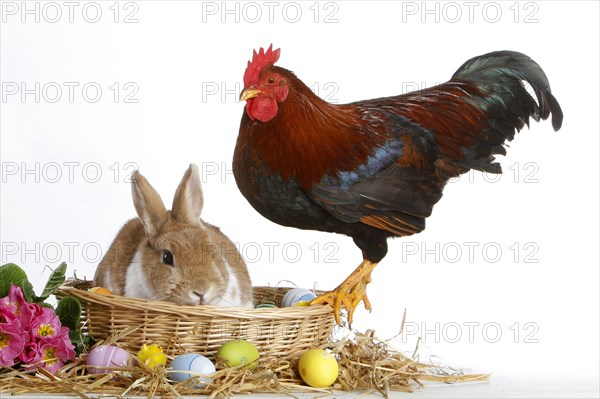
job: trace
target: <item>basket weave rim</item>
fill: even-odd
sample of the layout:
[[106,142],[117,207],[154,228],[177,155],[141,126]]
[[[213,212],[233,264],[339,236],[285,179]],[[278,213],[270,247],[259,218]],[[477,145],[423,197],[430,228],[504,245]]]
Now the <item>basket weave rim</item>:
[[[333,315],[332,307],[328,305],[319,305],[273,308],[258,308],[220,307],[208,305],[179,305],[169,302],[148,300],[111,294],[112,295],[98,294],[68,286],[62,286],[57,290],[64,295],[74,296],[89,302],[113,308],[123,308],[140,311],[165,314],[170,314],[187,317],[223,317],[243,319],[297,320],[304,318],[312,318]],[[289,287],[256,287],[255,288],[286,289]]]

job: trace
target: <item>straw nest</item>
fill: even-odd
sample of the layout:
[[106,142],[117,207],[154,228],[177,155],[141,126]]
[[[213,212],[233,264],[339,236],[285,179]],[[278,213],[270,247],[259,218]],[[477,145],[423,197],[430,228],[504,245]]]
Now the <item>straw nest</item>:
[[[331,308],[327,306],[268,309],[233,309],[205,307],[182,307],[162,302],[151,302],[111,295],[105,296],[85,291],[91,283],[79,280],[60,291],[57,296],[73,295],[83,303],[82,332],[93,337],[97,345],[106,344],[119,346],[135,354],[142,343],[157,342],[162,346],[170,359],[183,352],[200,353],[216,361],[217,370],[211,384],[198,387],[199,377],[180,383],[169,382],[169,368],[148,369],[144,364],[126,368],[113,368],[110,374],[90,374],[86,365],[86,352],[54,374],[41,369],[30,371],[12,368],[0,369],[0,394],[65,394],[88,398],[100,395],[122,398],[134,396],[176,398],[199,395],[221,398],[243,393],[276,393],[289,395],[295,392],[315,392],[320,396],[338,390],[347,391],[378,392],[387,398],[392,390],[409,392],[424,386],[423,382],[430,381],[449,383],[487,380],[488,374],[467,374],[457,371],[419,362],[416,349],[411,356],[391,347],[391,342],[378,339],[373,331],[361,333],[338,326],[334,328]],[[331,388],[323,389],[308,387],[297,372],[299,358],[305,350],[318,347],[330,350],[338,360],[340,372],[337,380]],[[235,338],[245,338],[248,331],[261,332],[249,340],[259,348],[260,356],[256,368],[251,371],[242,367],[225,367],[214,355],[222,343]],[[287,289],[264,287],[255,289],[255,300],[259,303],[269,302],[279,303]]]
[[[450,372],[435,365],[421,363],[415,360],[415,354],[410,356],[393,349],[388,341],[378,339],[373,331],[362,333],[343,330],[348,336],[339,340],[331,340],[327,346],[338,359],[340,370],[338,379],[331,388],[324,389],[312,388],[303,383],[297,371],[297,359],[284,359],[276,357],[261,357],[256,368],[252,372],[241,367],[229,368],[217,361],[217,371],[211,384],[198,388],[195,379],[180,383],[169,382],[169,370],[164,368],[149,370],[142,365],[128,368],[114,368],[110,374],[90,374],[86,372],[85,355],[80,356],[76,361],[67,365],[54,375],[42,370],[28,372],[16,369],[6,369],[0,376],[2,380],[0,393],[23,394],[27,393],[50,394],[68,394],[84,398],[101,394],[120,398],[134,396],[177,398],[188,396],[204,395],[210,398],[221,398],[243,393],[276,393],[289,395],[295,392],[313,392],[321,394],[331,393],[335,390],[349,391],[376,392],[387,398],[392,391],[410,392],[424,386],[423,382],[428,381],[451,383],[488,380],[489,374],[467,374],[454,370]],[[124,337],[116,335],[96,344],[114,344]]]

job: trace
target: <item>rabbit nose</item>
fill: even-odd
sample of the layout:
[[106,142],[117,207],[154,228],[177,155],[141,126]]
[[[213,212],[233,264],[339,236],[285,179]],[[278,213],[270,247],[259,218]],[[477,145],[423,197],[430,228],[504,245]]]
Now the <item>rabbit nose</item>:
[[204,300],[204,295],[201,293],[197,291],[192,291],[190,294],[190,295],[193,299],[193,300],[199,304],[202,304]]

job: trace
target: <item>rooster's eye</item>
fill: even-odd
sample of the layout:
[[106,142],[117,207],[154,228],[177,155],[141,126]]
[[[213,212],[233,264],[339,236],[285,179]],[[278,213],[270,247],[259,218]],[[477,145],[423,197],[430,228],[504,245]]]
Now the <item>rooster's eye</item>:
[[274,83],[275,81],[275,79],[274,78],[270,78],[268,82],[270,84]]

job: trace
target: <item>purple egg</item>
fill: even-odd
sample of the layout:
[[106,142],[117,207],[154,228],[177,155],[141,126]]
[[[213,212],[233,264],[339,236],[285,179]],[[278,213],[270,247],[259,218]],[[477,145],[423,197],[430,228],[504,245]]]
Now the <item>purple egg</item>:
[[89,352],[86,361],[86,366],[93,366],[93,368],[89,368],[88,371],[95,374],[101,374],[110,373],[112,370],[98,368],[101,367],[131,367],[134,363],[134,359],[132,355],[125,350],[112,345],[102,345],[94,348]]

